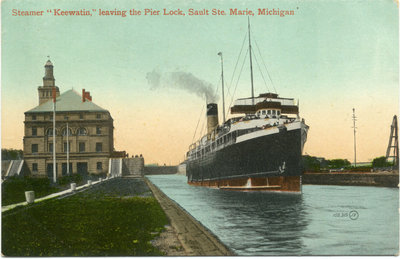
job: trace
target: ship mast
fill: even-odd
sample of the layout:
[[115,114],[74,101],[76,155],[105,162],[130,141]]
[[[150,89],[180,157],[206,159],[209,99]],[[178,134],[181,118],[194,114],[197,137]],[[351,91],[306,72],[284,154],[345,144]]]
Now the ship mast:
[[254,94],[253,77],[252,60],[252,52],[251,45],[250,28],[250,21],[248,16],[248,26],[249,42],[249,51],[250,63],[251,79],[251,83],[252,97],[251,95],[252,99],[252,105],[254,105]]
[[221,58],[221,70],[222,86],[222,93],[223,109],[223,120],[222,124],[226,123],[225,122],[225,108],[224,91],[224,81],[223,64],[223,59],[222,52],[219,52],[218,54]]

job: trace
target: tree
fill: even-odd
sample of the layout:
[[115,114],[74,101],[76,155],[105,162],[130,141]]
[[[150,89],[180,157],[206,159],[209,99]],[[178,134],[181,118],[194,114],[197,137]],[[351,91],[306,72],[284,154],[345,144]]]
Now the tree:
[[352,164],[346,159],[332,159],[334,160],[329,160],[329,167],[332,168],[336,169],[340,168],[344,168],[349,166]]
[[385,156],[381,156],[381,157],[374,158],[372,162],[373,169],[374,168],[386,167],[391,166],[391,163],[387,162],[386,163],[386,158]]
[[304,155],[302,159],[304,170],[309,171],[319,171],[321,166],[320,163],[320,161],[315,157],[310,156],[308,155]]
[[12,149],[2,149],[2,160],[18,160],[23,158],[23,152],[22,150]]

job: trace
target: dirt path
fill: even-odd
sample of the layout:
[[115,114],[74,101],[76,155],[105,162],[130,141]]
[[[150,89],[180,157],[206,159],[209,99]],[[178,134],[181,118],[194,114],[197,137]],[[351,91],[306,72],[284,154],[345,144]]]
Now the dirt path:
[[175,202],[170,199],[148,180],[149,179],[144,178],[145,182],[146,182],[170,220],[171,224],[177,235],[185,251],[186,255],[191,256],[210,256],[235,255],[230,249],[225,246],[222,242],[189,214]]

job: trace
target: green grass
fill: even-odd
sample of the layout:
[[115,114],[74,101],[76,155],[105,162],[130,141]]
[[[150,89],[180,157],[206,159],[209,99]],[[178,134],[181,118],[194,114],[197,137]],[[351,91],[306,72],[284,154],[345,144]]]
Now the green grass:
[[53,186],[48,178],[31,178],[27,177],[23,178],[19,177],[13,177],[8,179],[2,183],[2,206],[21,202],[25,201],[25,191],[34,191],[36,198],[42,197],[61,190],[60,188]]
[[100,198],[83,193],[59,200],[52,200],[33,205],[27,208],[18,208],[2,214],[2,253],[6,256],[127,256],[162,255],[162,253],[151,245],[150,241],[162,231],[168,222],[166,215],[153,197],[133,197],[129,198],[107,197]]
[[72,174],[74,175],[60,177],[56,185],[52,184],[51,179],[47,178],[19,177],[12,177],[5,180],[2,184],[2,206],[23,202],[26,200],[25,195],[25,191],[35,191],[35,198],[43,197],[53,193],[61,191],[65,189],[70,188],[69,183],[74,182],[78,184],[78,185],[82,183],[83,180],[81,175],[77,174]]

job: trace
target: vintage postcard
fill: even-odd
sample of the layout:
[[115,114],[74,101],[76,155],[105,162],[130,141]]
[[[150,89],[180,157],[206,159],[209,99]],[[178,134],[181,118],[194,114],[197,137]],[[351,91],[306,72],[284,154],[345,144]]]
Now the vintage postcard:
[[1,74],[2,222],[1,251],[3,256],[255,256],[288,256],[399,255],[399,179],[398,126],[399,104],[399,2],[391,0],[366,1],[348,0],[305,1],[179,0],[144,1],[122,0],[2,0],[1,5]]

